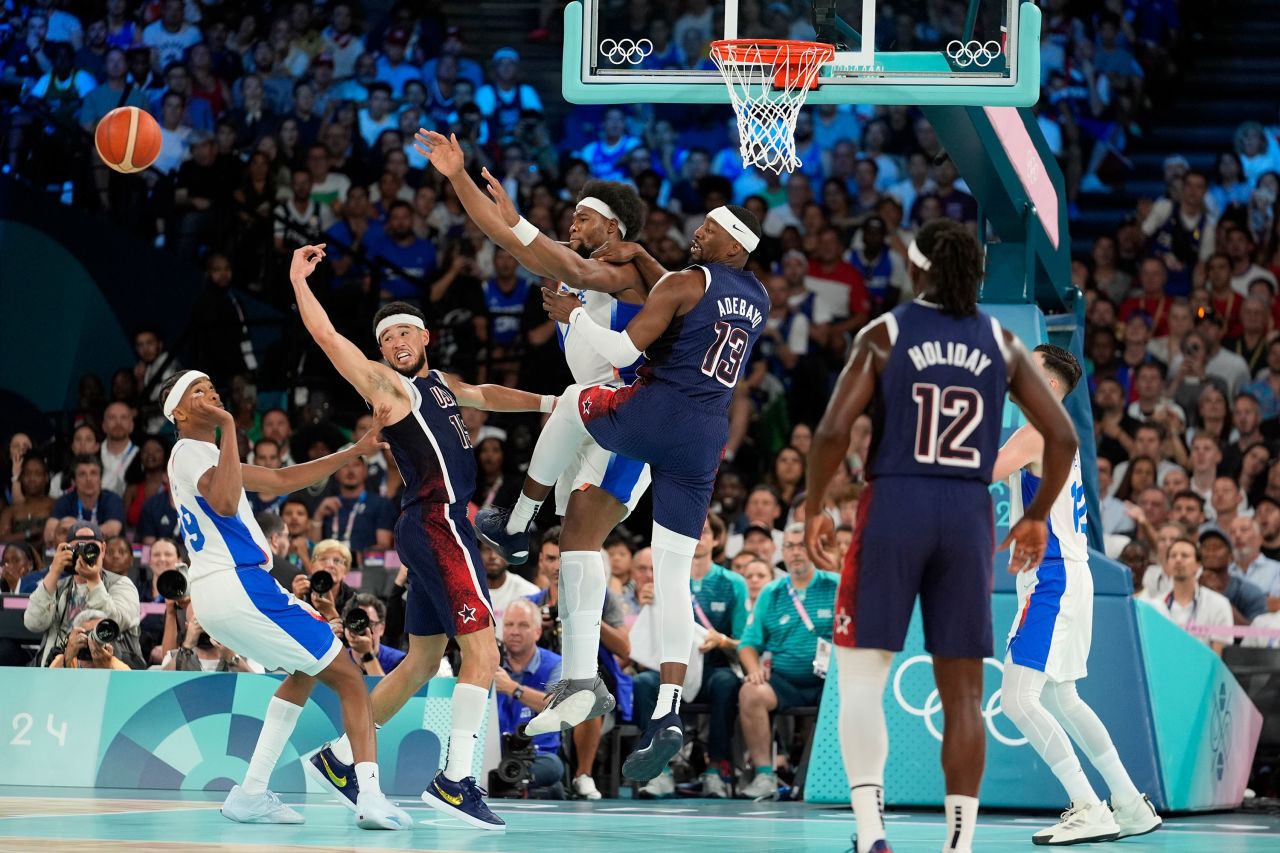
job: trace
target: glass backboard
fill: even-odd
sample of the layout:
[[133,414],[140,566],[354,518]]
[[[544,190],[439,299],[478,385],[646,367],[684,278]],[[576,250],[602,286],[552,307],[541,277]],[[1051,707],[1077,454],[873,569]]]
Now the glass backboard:
[[711,40],[742,38],[818,41],[836,45],[836,61],[822,71],[819,88],[809,93],[808,103],[961,104],[996,106],[1030,106],[1038,98],[1040,13],[1033,3],[1016,0],[789,0],[686,0],[674,21],[660,12],[669,6],[645,0],[577,0],[565,10],[564,96],[575,103],[721,103],[729,100],[722,78],[707,54]]

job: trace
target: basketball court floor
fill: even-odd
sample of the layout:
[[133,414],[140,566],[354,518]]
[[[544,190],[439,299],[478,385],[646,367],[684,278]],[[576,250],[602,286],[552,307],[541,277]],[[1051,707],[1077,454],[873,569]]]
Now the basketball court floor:
[[[27,789],[6,788],[0,799],[0,851],[232,851],[236,853],[267,851],[411,850],[416,851],[531,851],[552,849],[588,853],[615,853],[640,849],[658,851],[830,853],[848,850],[853,823],[848,809],[791,803],[613,800],[594,803],[496,800],[493,807],[510,824],[507,833],[483,833],[463,828],[422,805],[401,801],[420,823],[409,832],[368,832],[355,829],[349,810],[322,797],[284,797],[307,817],[302,826],[250,826],[233,824],[218,814],[222,792],[173,793],[59,788]],[[1280,849],[1280,817],[1240,812],[1172,818],[1157,834],[1122,841],[1103,849],[1136,853],[1258,853]],[[1033,850],[1029,836],[1052,816],[983,815],[974,848],[985,853]],[[896,853],[936,853],[944,835],[942,815],[930,812],[897,812],[886,817]]]

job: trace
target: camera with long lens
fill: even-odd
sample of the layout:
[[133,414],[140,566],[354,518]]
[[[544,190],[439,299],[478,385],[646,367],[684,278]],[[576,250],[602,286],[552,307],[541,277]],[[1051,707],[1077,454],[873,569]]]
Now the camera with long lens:
[[501,759],[496,769],[491,771],[489,789],[494,792],[494,796],[520,797],[524,795],[532,781],[532,764],[537,756],[537,750],[531,738],[519,730],[501,734]]
[[172,602],[188,597],[189,585],[186,564],[179,563],[172,569],[165,571],[156,578],[156,588],[161,597]]
[[335,586],[336,582],[334,577],[330,572],[321,569],[314,572],[309,576],[310,586],[312,594],[325,595]]
[[101,555],[101,544],[91,541],[81,541],[72,545],[71,550],[74,565],[76,561],[83,560],[86,565],[91,566],[97,563]]
[[[111,643],[117,639],[120,633],[118,623],[108,618],[102,618],[88,636],[100,646]],[[77,655],[78,660],[85,662],[92,662],[92,652],[87,642],[80,649]]]
[[362,634],[370,628],[371,621],[366,611],[361,607],[354,607],[345,614],[343,619],[343,623],[346,630],[353,634]]

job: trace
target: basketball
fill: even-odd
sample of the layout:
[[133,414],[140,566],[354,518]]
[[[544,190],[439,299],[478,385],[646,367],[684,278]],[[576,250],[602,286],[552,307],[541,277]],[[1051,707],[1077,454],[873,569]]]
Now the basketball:
[[150,114],[136,107],[128,106],[114,109],[101,119],[95,131],[95,144],[98,154],[105,164],[117,172],[129,174],[141,171],[149,167],[159,155],[161,144],[161,131],[158,123]]

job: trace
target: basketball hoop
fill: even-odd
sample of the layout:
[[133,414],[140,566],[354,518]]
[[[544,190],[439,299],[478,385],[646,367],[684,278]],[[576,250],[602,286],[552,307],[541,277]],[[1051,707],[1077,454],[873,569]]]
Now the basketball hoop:
[[834,60],[835,49],[832,45],[813,42],[778,40],[718,40],[711,43],[710,55],[723,76],[735,110],[743,164],[777,172],[794,170],[802,164],[795,151],[795,131],[796,119],[810,89],[817,88],[818,73],[823,65]]

